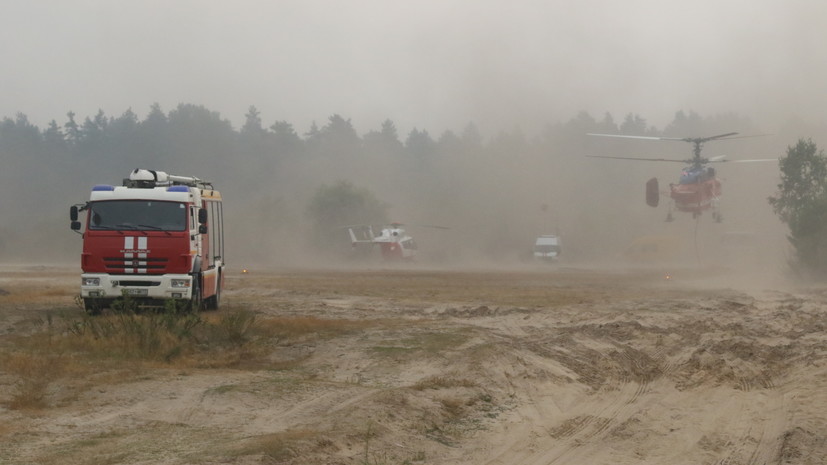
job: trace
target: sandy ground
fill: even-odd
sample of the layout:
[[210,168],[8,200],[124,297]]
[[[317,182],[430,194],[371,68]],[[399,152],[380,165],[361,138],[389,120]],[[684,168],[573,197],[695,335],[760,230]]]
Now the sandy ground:
[[[234,272],[229,276],[223,306],[254,310],[261,318],[306,317],[364,323],[356,330],[274,344],[271,368],[188,369],[160,366],[104,383],[52,382],[47,409],[14,409],[8,403],[20,383],[12,373],[0,373],[0,463],[181,464],[207,463],[548,465],[567,464],[827,464],[827,287],[768,284],[725,269],[634,269],[555,266],[473,271],[394,267],[345,271],[297,270]],[[57,267],[0,269],[0,343],[32,330],[48,311],[80,312],[71,302],[78,272]],[[35,284],[49,287],[43,299],[13,299],[18,290]]]

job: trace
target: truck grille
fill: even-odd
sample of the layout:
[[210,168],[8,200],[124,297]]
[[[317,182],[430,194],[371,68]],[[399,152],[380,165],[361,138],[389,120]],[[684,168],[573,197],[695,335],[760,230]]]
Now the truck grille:
[[168,258],[152,258],[154,257],[138,258],[110,257],[104,257],[104,265],[107,271],[116,272],[121,272],[125,270],[143,270],[148,273],[162,273],[166,270]]
[[160,281],[139,281],[119,280],[118,282],[120,286],[145,287],[153,287],[162,285]]

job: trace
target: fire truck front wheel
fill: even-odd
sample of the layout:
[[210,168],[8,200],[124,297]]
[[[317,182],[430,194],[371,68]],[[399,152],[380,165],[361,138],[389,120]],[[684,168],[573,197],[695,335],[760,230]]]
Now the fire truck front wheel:
[[203,303],[202,293],[201,278],[200,274],[196,274],[192,276],[192,296],[188,306],[190,311],[197,312],[203,310],[204,302]]
[[90,315],[99,315],[102,309],[108,307],[109,303],[101,299],[95,298],[83,298],[83,306],[85,311]]

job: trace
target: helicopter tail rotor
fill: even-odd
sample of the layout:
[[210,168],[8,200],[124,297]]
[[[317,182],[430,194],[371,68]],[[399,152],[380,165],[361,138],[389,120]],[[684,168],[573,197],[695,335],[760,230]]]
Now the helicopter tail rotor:
[[659,197],[660,193],[657,178],[653,177],[646,184],[646,203],[651,207],[657,207],[659,203]]

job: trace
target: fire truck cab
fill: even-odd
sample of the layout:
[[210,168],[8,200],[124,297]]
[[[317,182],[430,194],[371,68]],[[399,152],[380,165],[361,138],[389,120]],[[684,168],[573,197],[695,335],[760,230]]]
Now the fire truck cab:
[[[212,184],[194,177],[173,176],[161,171],[136,169],[123,182],[121,186],[97,185],[93,187],[88,202],[72,206],[70,210],[71,229],[82,233],[83,243],[81,258],[81,297],[87,311],[93,313],[110,306],[115,300],[127,296],[143,306],[163,306],[169,300],[184,301],[194,310],[218,308],[224,279],[224,253],[222,197]],[[78,218],[80,212],[86,212],[85,229]]]

